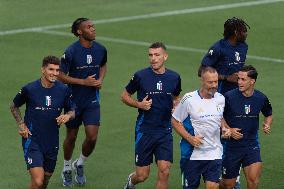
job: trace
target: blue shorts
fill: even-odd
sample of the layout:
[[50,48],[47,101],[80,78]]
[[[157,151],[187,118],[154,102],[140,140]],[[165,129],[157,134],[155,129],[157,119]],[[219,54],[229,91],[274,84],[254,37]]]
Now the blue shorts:
[[145,133],[143,134],[137,135],[135,145],[135,162],[136,166],[140,166],[141,167],[150,165],[153,161],[153,154],[155,157],[155,161],[162,160],[168,161],[172,163],[173,161],[173,138],[171,133],[151,134]]
[[235,178],[239,175],[240,166],[245,167],[257,162],[262,162],[261,159],[260,154],[260,150],[259,146],[254,146],[256,147],[235,148],[227,148],[225,152],[224,151],[224,156],[222,170],[222,177],[226,179],[230,179]]
[[57,159],[58,151],[58,147],[55,147],[51,149],[46,151],[47,152],[42,152],[42,151],[37,145],[33,145],[33,146],[26,149],[24,149],[24,157],[26,162],[27,168],[28,171],[30,168],[39,167],[43,167],[44,171],[49,173],[53,173],[55,168]]
[[85,126],[89,125],[93,125],[100,126],[100,105],[96,104],[90,104],[89,106],[82,108],[78,107],[75,111],[76,111],[76,115],[74,119],[66,123],[66,126],[69,128],[78,128],[82,123],[82,121]]
[[203,176],[204,181],[209,181],[217,183],[219,183],[220,179],[222,165],[222,161],[221,159],[213,160],[195,160],[183,159],[182,158],[181,163],[182,181],[183,189],[197,189],[200,183],[201,176]]

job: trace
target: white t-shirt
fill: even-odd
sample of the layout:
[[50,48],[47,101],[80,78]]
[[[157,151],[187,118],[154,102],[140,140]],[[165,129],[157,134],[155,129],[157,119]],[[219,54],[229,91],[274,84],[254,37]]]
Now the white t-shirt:
[[222,159],[223,148],[220,141],[220,135],[221,119],[223,118],[223,114],[225,103],[225,99],[223,95],[217,92],[215,93],[213,98],[209,99],[205,99],[200,96],[198,90],[185,94],[180,102],[175,109],[172,116],[178,121],[182,123],[189,115],[194,131],[194,135],[199,135],[203,137],[203,143],[199,147],[195,147],[190,158],[192,160],[209,160]]

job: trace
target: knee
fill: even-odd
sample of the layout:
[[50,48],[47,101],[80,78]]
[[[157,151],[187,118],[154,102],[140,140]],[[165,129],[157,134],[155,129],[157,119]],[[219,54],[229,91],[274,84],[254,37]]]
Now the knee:
[[34,186],[34,188],[39,189],[41,189],[43,185],[43,178],[35,178],[35,180],[34,178],[32,182]]
[[168,178],[170,173],[170,167],[168,166],[167,166],[160,168],[158,171],[158,173],[159,177],[164,178]]
[[91,144],[95,144],[97,140],[97,135],[92,135],[94,136],[88,136],[86,137],[86,141]]
[[222,189],[231,189],[235,186],[236,182],[225,182],[221,181],[220,184],[219,188]]
[[77,137],[77,135],[72,135],[74,134],[70,135],[67,135],[65,141],[67,143],[73,145],[75,144]]
[[147,179],[149,175],[146,173],[138,173],[140,174],[136,174],[137,180],[139,182],[144,182],[146,179],[147,181]]
[[257,178],[248,178],[247,181],[248,186],[258,186],[259,182],[259,179]]

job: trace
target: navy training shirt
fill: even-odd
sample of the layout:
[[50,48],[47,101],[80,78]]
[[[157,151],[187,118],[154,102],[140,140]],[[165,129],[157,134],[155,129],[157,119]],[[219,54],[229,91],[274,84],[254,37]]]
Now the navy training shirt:
[[153,71],[151,67],[149,67],[136,72],[128,84],[125,88],[128,93],[133,94],[137,91],[137,100],[142,101],[148,94],[148,100],[152,98],[152,105],[150,109],[146,111],[141,109],[138,109],[139,114],[138,114],[136,126],[136,133],[150,133],[158,131],[159,132],[166,133],[171,132],[172,128],[170,123],[171,119],[171,113],[173,106],[173,96],[179,96],[181,89],[181,81],[180,77],[176,72],[166,69],[165,73],[161,74],[158,74]]
[[[229,41],[225,39],[222,39],[218,41],[208,50],[208,52],[204,57],[201,63],[201,65],[214,67],[220,75],[228,76],[239,71],[243,66],[245,63],[247,53],[248,49],[248,45],[244,42],[245,43],[239,43],[238,42],[236,46],[231,45]],[[237,88],[238,88],[237,83],[234,83],[223,80],[219,80],[218,85],[218,92],[224,95],[227,91]]]
[[[61,59],[61,63],[60,67],[61,71],[67,74],[71,77],[82,79],[86,79],[88,76],[95,75],[95,79],[99,79],[100,68],[106,64],[107,60],[107,52],[106,48],[97,42],[93,41],[92,46],[88,48],[83,47],[78,40],[72,44],[66,49],[64,54]],[[85,107],[91,103],[95,103],[99,104],[99,91],[96,87],[92,87],[79,85],[74,85],[70,84],[69,86],[71,89],[73,95],[74,101],[78,107]]]
[[15,97],[13,101],[16,107],[19,107],[26,103],[26,108],[25,112],[24,121],[27,126],[32,134],[28,139],[23,139],[23,145],[28,145],[31,147],[34,145],[39,145],[43,151],[58,148],[59,142],[59,127],[57,124],[56,118],[60,115],[63,109],[66,111],[74,110],[75,106],[72,102],[71,95],[70,91],[67,86],[57,80],[51,88],[44,88],[41,83],[41,80],[39,79],[24,86],[20,91]]
[[238,147],[253,146],[257,146],[258,144],[259,117],[260,111],[265,117],[272,116],[272,107],[268,99],[264,94],[255,89],[253,95],[249,97],[245,97],[239,90],[240,89],[236,89],[230,91],[225,94],[225,102],[224,117],[226,121],[231,128],[240,128],[243,135],[243,138],[239,140],[232,139],[226,140],[226,145],[229,147]]

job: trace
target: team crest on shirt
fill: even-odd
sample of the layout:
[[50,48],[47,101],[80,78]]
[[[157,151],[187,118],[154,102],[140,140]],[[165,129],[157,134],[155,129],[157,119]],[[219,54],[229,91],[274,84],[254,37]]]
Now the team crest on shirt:
[[250,105],[245,105],[245,113],[248,114],[249,114],[251,110]]
[[87,55],[87,64],[91,64],[92,62],[92,55]]
[[51,96],[45,96],[46,106],[51,106]]
[[218,112],[221,112],[222,111],[222,107],[219,103],[216,107]]
[[162,82],[160,81],[155,85],[157,86],[157,90],[162,90],[163,89],[162,84]]
[[240,60],[240,56],[239,52],[235,52],[235,57],[237,62],[241,61]]
[[212,56],[214,51],[212,50],[214,49],[210,49],[208,53]]
[[203,113],[205,111],[200,107],[197,112],[198,113]]

